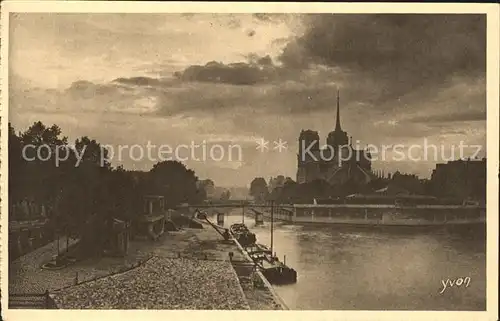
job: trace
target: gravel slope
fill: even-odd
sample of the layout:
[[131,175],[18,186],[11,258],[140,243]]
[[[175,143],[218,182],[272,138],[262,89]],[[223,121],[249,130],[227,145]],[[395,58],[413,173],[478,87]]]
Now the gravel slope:
[[214,309],[249,309],[230,262],[201,260],[182,258],[177,259],[154,257],[144,264],[130,271],[89,282],[55,292],[54,299],[58,307],[66,309]]

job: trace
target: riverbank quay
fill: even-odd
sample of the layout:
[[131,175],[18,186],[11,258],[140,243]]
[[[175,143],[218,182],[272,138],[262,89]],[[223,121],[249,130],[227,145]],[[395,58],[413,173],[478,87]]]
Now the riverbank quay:
[[[276,292],[272,286],[265,277],[258,269],[254,269],[254,277],[259,279],[257,281],[262,283],[261,288],[263,292],[265,292],[268,297],[272,298],[274,304],[275,310],[290,310],[286,304],[282,299]],[[240,244],[235,239],[234,241],[238,249],[241,254],[242,254],[246,261],[252,262],[252,259],[250,257]]]
[[[237,240],[232,236],[226,243],[232,247],[231,252],[233,256],[231,262],[239,280],[248,302],[252,310],[288,310],[287,306],[271,285],[260,271],[256,265]],[[226,229],[222,226],[214,225],[221,233]],[[217,211],[211,214],[212,220],[217,213],[222,213]]]
[[[221,236],[206,223],[203,229],[184,228],[179,231],[165,233],[158,241],[131,241],[128,253],[125,257],[104,257],[88,259],[59,270],[43,270],[40,265],[49,261],[58,249],[51,244],[18,259],[9,266],[9,293],[41,293],[48,290],[58,309],[220,309],[236,309],[240,310],[253,309],[271,310],[279,308],[267,291],[256,288],[241,280],[232,266],[245,260],[233,241],[224,241]],[[229,252],[234,253],[231,262]]]
[[172,310],[176,309],[231,310],[248,310],[249,308],[231,266],[227,262],[195,259],[191,258],[168,258],[155,256],[139,266],[128,271],[85,283],[55,292],[52,297],[59,308],[74,309],[165,309]]

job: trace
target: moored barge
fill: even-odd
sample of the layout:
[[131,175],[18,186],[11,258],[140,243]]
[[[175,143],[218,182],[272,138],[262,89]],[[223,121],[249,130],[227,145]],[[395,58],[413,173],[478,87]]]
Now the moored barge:
[[254,233],[250,232],[246,226],[246,225],[238,223],[239,224],[234,224],[230,226],[229,230],[231,234],[240,244],[244,248],[250,245],[255,244],[256,241],[256,237]]
[[[234,224],[230,227],[230,231],[233,236],[238,242],[267,280],[272,284],[278,284],[280,285],[293,283],[297,282],[297,273],[294,269],[289,267],[278,259],[266,245],[258,244],[256,242],[255,234],[251,233],[244,224]],[[254,236],[248,237],[249,233]]]
[[288,267],[285,263],[280,261],[277,257],[273,255],[272,251],[264,245],[258,244],[246,248],[247,253],[254,262],[258,267],[269,282],[273,284],[288,284],[297,282],[297,272],[292,268]]

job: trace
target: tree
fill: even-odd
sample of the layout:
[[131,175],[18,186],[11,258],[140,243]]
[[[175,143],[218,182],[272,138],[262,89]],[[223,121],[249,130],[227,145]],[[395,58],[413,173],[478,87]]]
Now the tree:
[[14,129],[9,122],[8,127],[8,156],[9,160],[8,164],[9,178],[8,182],[9,188],[9,196],[10,204],[13,204],[19,200],[23,197],[23,175],[25,171],[24,169],[25,165],[22,156],[22,147],[23,149],[21,138],[16,134]]
[[270,192],[271,192],[277,188],[279,188],[283,187],[284,184],[286,179],[285,178],[283,175],[279,175],[275,178],[270,178],[268,187],[269,191]]
[[55,124],[50,127],[46,127],[42,122],[38,121],[29,127],[25,132],[21,134],[21,139],[24,145],[31,144],[36,146],[45,145],[43,144],[53,147],[67,144],[67,137],[60,137],[62,130]]
[[102,146],[95,140],[91,140],[88,136],[84,136],[75,141],[75,150],[81,157],[81,162],[79,166],[96,168],[97,167],[105,168],[110,170],[111,166],[109,160],[109,153],[107,149]]
[[303,184],[299,184],[300,194],[306,196],[308,200],[312,201],[313,199],[328,198],[333,195],[333,187],[326,181],[321,179],[317,179],[310,182]]
[[135,218],[142,210],[142,192],[140,189],[139,185],[134,179],[132,173],[123,169],[123,166],[120,166],[110,172],[109,187],[110,191],[109,195],[111,199],[113,216],[124,221],[129,221]]
[[184,164],[176,161],[164,161],[154,165],[150,172],[151,183],[154,191],[156,193],[164,196],[168,207],[174,207],[182,203],[197,203],[203,201],[203,193],[199,192],[196,183],[198,179],[193,171],[186,168]]
[[[67,137],[61,137],[61,129],[56,125],[47,127],[39,121],[29,127],[25,132],[20,134],[20,140],[22,148],[27,147],[21,153],[23,172],[20,178],[22,181],[24,196],[30,198],[40,204],[46,203],[53,204],[55,197],[55,192],[59,186],[60,171],[56,163],[56,149],[67,146]],[[47,188],[47,186],[53,186],[57,188]]]
[[254,198],[256,202],[264,202],[267,197],[269,193],[267,185],[265,179],[262,177],[257,177],[251,182],[250,189],[250,195]]
[[230,191],[226,189],[221,195],[220,199],[223,200],[228,200],[230,199],[230,195],[231,195]]
[[211,198],[214,196],[215,190],[215,183],[210,179],[207,179],[199,181],[199,188],[203,189],[205,193],[207,198]]
[[[45,204],[51,214],[50,220],[59,232],[80,238],[79,248],[84,255],[92,255],[102,250],[109,239],[109,226],[114,218],[129,221],[142,212],[144,194],[155,193],[165,196],[169,206],[175,206],[181,202],[198,202],[206,198],[205,188],[197,188],[197,178],[192,170],[188,170],[182,163],[169,161],[156,164],[150,172],[138,172],[128,171],[121,167],[113,168],[110,163],[107,150],[98,142],[85,136],[76,140],[73,146],[67,145],[67,138],[61,136],[61,129],[55,125],[48,127],[37,121],[23,133],[16,134],[14,129],[9,123],[9,186],[11,202],[27,198],[39,204]],[[23,156],[23,147],[33,145],[25,151]],[[206,181],[207,185],[213,185],[212,181]],[[56,162],[56,156],[62,157]]]
[[293,203],[295,199],[296,199],[298,195],[297,194],[298,184],[289,177],[287,177],[278,197],[278,201],[281,203]]
[[121,181],[113,186],[113,172],[107,160],[107,151],[96,141],[85,136],[76,140],[74,148],[70,149],[69,162],[62,167],[63,176],[59,192],[56,213],[57,225],[67,233],[80,237],[86,236],[85,240],[89,247],[96,246],[97,240],[91,237],[101,237],[92,231],[103,225],[115,215],[114,207],[115,197],[112,195],[120,192]]
[[198,188],[197,186],[195,197],[193,198],[193,202],[200,203],[205,200],[207,199],[207,191],[203,188],[199,186]]
[[419,179],[416,175],[410,174],[403,174],[396,172],[392,177],[389,183],[390,190],[399,191],[404,191],[410,194],[424,194],[425,190],[425,185],[424,180]]

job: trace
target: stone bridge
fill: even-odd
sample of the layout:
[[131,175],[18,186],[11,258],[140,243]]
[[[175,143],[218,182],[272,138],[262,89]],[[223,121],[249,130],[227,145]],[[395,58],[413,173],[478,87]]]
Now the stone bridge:
[[[228,200],[230,201],[214,202],[208,202],[197,204],[182,204],[177,207],[178,210],[187,214],[193,214],[197,209],[201,210],[205,210],[214,214],[224,212],[224,209],[232,209],[241,208],[245,214],[252,216],[262,214],[263,217],[270,219],[272,209],[273,219],[278,220],[291,221],[295,210],[294,205],[290,204],[276,204],[270,201],[265,203],[257,203],[246,200]],[[245,212],[245,209],[250,210]]]

